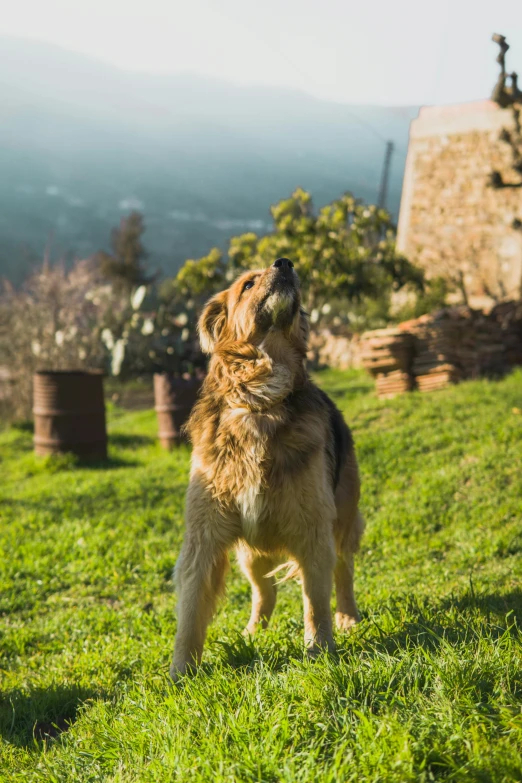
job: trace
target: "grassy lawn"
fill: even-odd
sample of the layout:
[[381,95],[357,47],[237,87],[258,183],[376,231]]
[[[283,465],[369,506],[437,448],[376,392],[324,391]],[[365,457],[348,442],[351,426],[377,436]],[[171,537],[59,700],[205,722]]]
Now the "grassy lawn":
[[182,538],[184,492],[188,478],[189,450],[162,453],[155,439],[155,412],[110,409],[111,458],[106,464],[81,468],[72,459],[40,460],[32,455],[31,432],[13,428],[0,435],[0,781],[242,781],[522,781],[522,370],[498,382],[476,381],[429,395],[412,394],[390,401],[377,401],[370,381],[360,373],[323,372],[318,380],[334,398],[354,430],[363,479],[363,509],[368,525],[357,567],[356,588],[364,621],[349,636],[337,635],[338,654],[310,663],[303,657],[300,588],[295,582],[282,586],[272,628],[249,642],[239,635],[249,615],[249,592],[235,565],[230,576],[228,596],[210,633],[201,671],[175,688],[167,676],[176,625],[171,574]]

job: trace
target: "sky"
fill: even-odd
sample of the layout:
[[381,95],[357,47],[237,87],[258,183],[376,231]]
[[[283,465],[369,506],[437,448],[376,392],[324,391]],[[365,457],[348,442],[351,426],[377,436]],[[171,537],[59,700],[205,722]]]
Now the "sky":
[[507,61],[508,69],[522,73],[522,0],[357,0],[145,0],[17,0],[4,10],[0,24],[0,34],[39,39],[84,53],[126,69],[159,72],[189,71],[237,82],[283,86],[304,90],[322,99],[354,104],[409,105],[446,104],[488,98],[499,73],[495,58],[499,49],[490,40],[494,32],[505,34],[511,46]]

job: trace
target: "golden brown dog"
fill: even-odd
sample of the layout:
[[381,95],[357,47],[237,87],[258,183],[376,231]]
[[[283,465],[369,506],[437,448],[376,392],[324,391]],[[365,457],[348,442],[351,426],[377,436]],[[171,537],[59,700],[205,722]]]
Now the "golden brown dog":
[[323,648],[334,649],[330,601],[334,576],[336,589],[336,625],[346,630],[359,619],[353,591],[353,558],[364,526],[358,510],[359,478],[351,434],[342,417],[328,396],[312,383],[305,369],[308,332],[307,316],[300,306],[299,282],[290,260],[281,258],[266,270],[246,272],[228,289],[210,299],[198,322],[202,349],[212,355],[203,389],[187,426],[193,445],[191,476],[186,499],[186,533],[176,571],[178,594],[178,626],[171,675],[175,678],[200,661],[208,625],[223,589],[229,550],[235,546],[241,568],[252,585],[252,613],[246,631],[252,634],[259,626],[266,627],[276,602],[275,572],[283,559],[289,561],[289,576],[301,577],[304,606],[305,642],[311,656]]

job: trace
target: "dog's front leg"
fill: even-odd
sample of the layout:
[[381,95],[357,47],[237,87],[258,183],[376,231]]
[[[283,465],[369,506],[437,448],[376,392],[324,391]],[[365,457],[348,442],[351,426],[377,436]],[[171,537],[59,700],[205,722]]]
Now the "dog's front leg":
[[335,644],[333,639],[332,616],[330,604],[333,584],[333,574],[335,563],[335,549],[333,539],[326,535],[322,542],[315,542],[315,546],[303,552],[299,553],[298,558],[302,579],[302,587],[304,610],[305,644],[311,657],[315,657],[321,650],[335,651]]
[[203,534],[200,530],[198,535],[189,529],[186,536],[176,568],[176,580],[178,591],[178,623],[173,661],[170,669],[171,677],[176,681],[187,669],[200,663],[207,629],[214,613],[219,596],[223,593],[228,562],[227,548]]

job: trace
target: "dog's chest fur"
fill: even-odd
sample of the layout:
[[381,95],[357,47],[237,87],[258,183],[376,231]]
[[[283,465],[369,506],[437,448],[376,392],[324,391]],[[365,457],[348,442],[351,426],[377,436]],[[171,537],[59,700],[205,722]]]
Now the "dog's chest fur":
[[235,355],[227,362],[225,382],[218,376],[219,386],[211,377],[207,393],[202,395],[196,414],[199,429],[194,430],[194,470],[202,476],[209,491],[227,517],[230,513],[239,520],[243,537],[253,545],[271,537],[271,525],[276,524],[280,514],[281,499],[286,492],[298,499],[294,481],[308,465],[312,456],[324,445],[324,430],[321,418],[310,404],[311,385],[297,393],[292,390],[294,377],[287,368],[273,363],[265,353],[254,362],[249,362]]
[[308,469],[315,455],[324,449],[324,431],[321,421],[309,415],[293,415],[292,406],[282,405],[266,412],[256,413],[240,408],[231,410],[225,414],[215,432],[213,457],[207,464],[206,475],[208,484],[213,496],[227,513],[231,512],[239,517],[242,534],[251,545],[255,546],[273,538],[277,531],[274,526],[278,527],[284,522],[281,516],[281,504],[287,494],[292,498],[292,507],[297,508],[300,501],[299,485],[304,471]]
[[266,488],[263,484],[263,479],[260,471],[258,477],[250,477],[248,481],[237,495],[235,499],[240,516],[243,533],[245,538],[250,541],[256,537],[261,519],[266,506],[266,499],[265,494]]
[[256,413],[240,408],[227,413],[221,428],[227,433],[225,440],[230,444],[224,453],[228,456],[219,460],[215,474],[214,485],[222,499],[239,513],[243,535],[247,540],[252,541],[257,537],[259,527],[269,512],[270,498],[270,478],[276,434],[275,419],[282,419],[281,413]]

